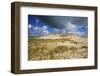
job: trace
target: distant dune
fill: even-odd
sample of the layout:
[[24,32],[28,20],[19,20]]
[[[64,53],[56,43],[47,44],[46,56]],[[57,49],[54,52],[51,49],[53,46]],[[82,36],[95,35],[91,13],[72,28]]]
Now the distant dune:
[[76,38],[80,38],[80,36],[79,35],[69,34],[47,34],[49,35],[40,36],[42,37],[38,37],[36,38],[43,39],[57,39],[70,38],[74,38],[72,37]]

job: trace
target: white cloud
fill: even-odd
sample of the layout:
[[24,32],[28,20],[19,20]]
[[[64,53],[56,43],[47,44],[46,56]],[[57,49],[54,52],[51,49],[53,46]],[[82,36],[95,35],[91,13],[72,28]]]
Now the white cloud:
[[44,25],[42,28],[45,29],[49,28],[48,27]]
[[66,29],[60,29],[54,28],[55,33],[60,33],[65,34],[66,33]]
[[41,32],[44,34],[49,34],[48,27],[44,25],[42,28],[43,31]]
[[35,31],[39,30],[39,27],[35,27],[33,28],[34,30]]
[[66,25],[66,29],[69,31],[76,31],[77,28],[78,27],[70,22],[69,21]]
[[76,32],[76,34],[79,34],[77,35],[83,36],[84,34],[84,32]]
[[48,30],[45,30],[41,33],[45,34],[49,34]]
[[85,32],[68,32],[71,33],[81,36],[84,36],[85,34]]
[[28,28],[31,28],[33,26],[30,24],[29,23]]
[[40,26],[34,26],[32,30],[33,33],[32,34],[36,36],[40,35],[44,35],[49,34],[48,27],[46,26],[38,27]]

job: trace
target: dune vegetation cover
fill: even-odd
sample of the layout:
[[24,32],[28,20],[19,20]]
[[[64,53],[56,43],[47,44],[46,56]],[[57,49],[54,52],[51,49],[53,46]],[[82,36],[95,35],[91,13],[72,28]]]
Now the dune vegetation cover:
[[88,57],[88,18],[86,17],[82,17],[66,16],[53,16],[37,15],[28,15],[28,59],[29,61],[38,60],[49,60],[66,59],[83,59]]

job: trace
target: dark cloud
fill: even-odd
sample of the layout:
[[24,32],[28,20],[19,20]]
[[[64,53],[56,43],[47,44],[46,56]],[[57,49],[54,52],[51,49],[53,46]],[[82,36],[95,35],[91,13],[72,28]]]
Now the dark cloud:
[[44,22],[48,25],[50,25],[50,27],[59,28],[57,29],[62,29],[66,27],[68,22],[69,22],[77,26],[84,25],[85,26],[89,25],[87,24],[88,18],[86,17],[79,17],[65,16],[38,16],[40,15],[36,16],[36,17]]
[[87,27],[88,23],[88,18],[86,17],[72,17],[72,21],[71,19],[72,24],[74,24],[78,26],[82,25],[86,25]]

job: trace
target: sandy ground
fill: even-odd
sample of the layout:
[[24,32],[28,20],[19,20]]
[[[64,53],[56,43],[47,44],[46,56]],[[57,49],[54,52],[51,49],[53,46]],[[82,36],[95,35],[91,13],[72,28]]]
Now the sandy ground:
[[59,59],[74,59],[87,58],[88,52],[87,48],[88,49],[87,45],[88,45],[87,41],[88,42],[86,37],[82,37],[75,35],[71,35],[63,36],[63,37],[59,35],[48,35],[46,36],[40,37],[36,39],[33,38],[29,39],[28,44],[29,42],[28,48],[29,52],[28,50],[28,60],[44,60]]

